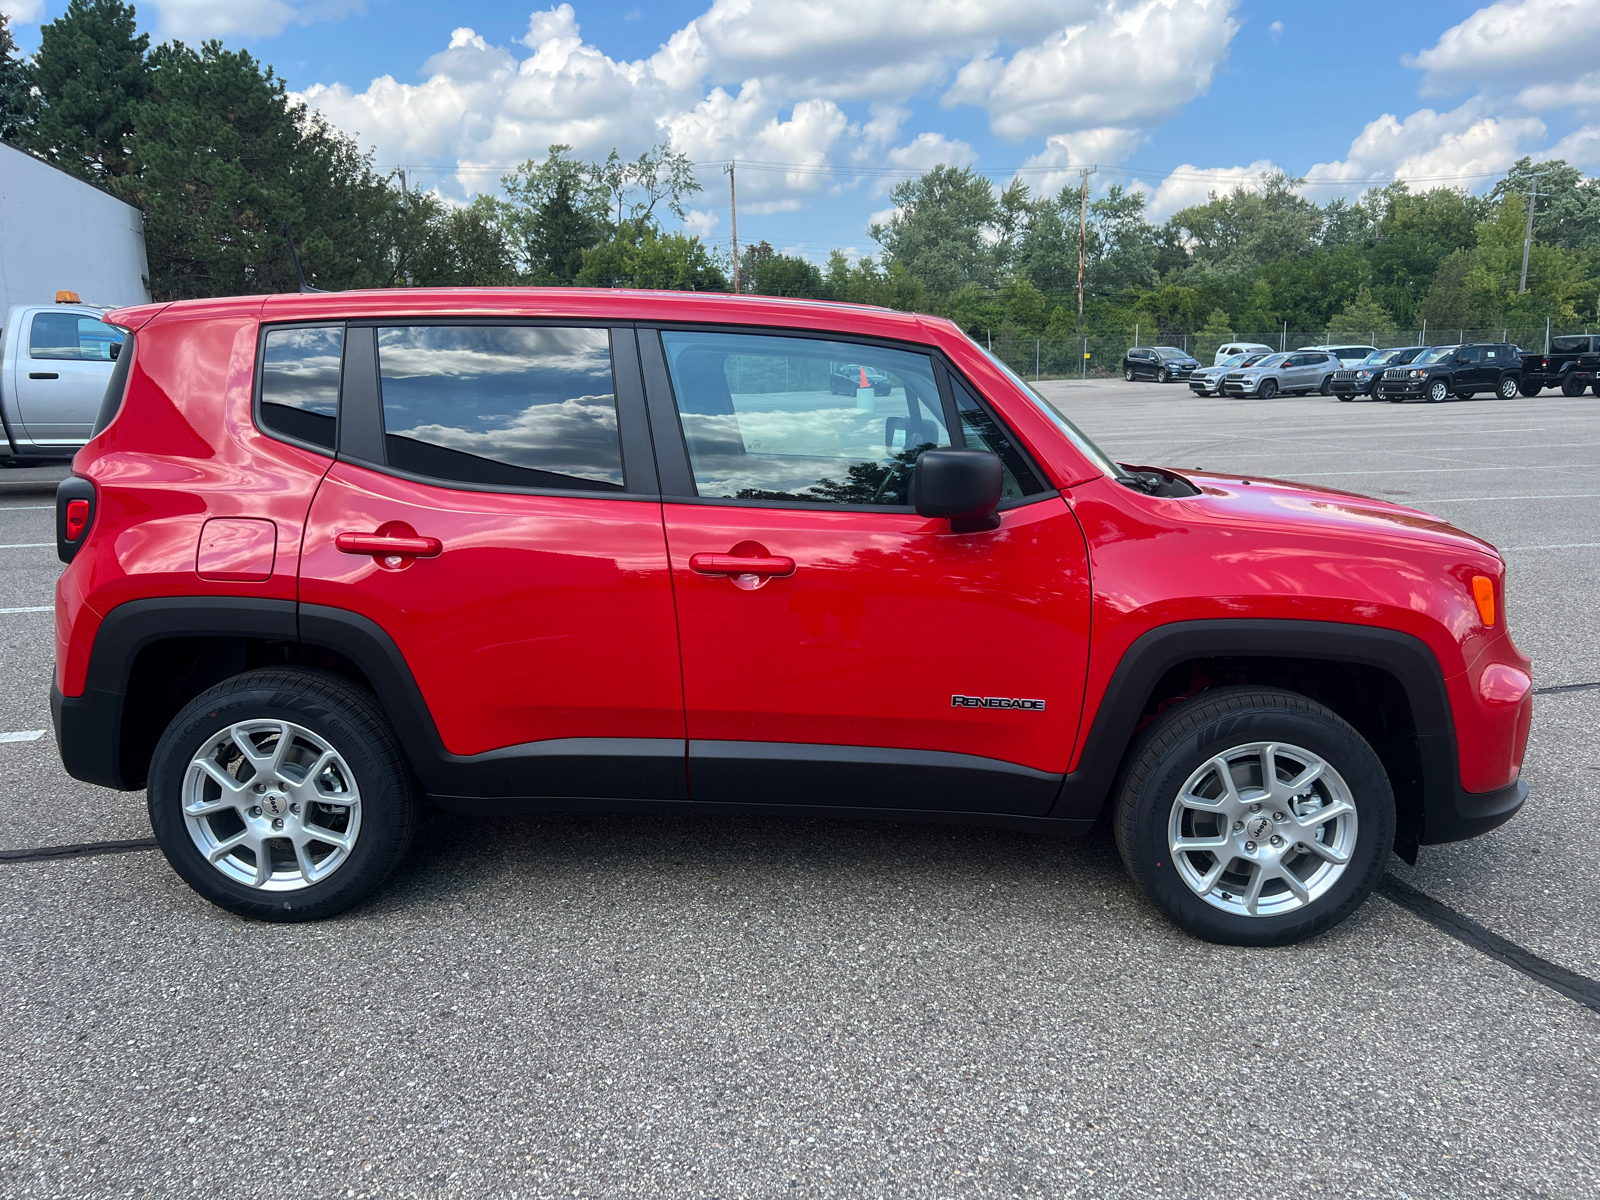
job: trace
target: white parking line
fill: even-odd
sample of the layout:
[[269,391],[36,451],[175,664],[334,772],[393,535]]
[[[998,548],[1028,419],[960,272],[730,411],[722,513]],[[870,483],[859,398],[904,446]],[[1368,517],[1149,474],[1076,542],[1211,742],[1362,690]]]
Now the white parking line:
[[0,743],[30,742],[40,740],[48,730],[40,729],[29,731],[20,731],[0,733]]
[[1504,547],[1500,549],[1510,551],[1547,550],[1573,548],[1600,548],[1600,543],[1567,543],[1565,544],[1552,544]]
[[1592,498],[1600,498],[1600,493],[1523,495],[1471,497],[1424,500],[1415,501],[1416,506],[1448,503],[1563,499]]
[[5,544],[0,544],[0,550],[20,548],[41,548],[55,546],[54,542],[50,543]]
[[0,505],[0,512],[7,511],[27,511],[52,510],[57,506],[53,505],[19,506],[14,506]]
[[47,606],[6,608],[0,608],[0,615],[11,614],[29,613],[54,612],[54,606]]

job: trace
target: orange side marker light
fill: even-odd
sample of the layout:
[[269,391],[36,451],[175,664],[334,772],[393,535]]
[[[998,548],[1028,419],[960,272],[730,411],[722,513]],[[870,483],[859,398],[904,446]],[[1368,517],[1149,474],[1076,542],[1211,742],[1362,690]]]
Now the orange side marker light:
[[1496,617],[1494,587],[1492,580],[1487,577],[1479,575],[1472,578],[1472,587],[1477,607],[1485,627],[1494,627]]

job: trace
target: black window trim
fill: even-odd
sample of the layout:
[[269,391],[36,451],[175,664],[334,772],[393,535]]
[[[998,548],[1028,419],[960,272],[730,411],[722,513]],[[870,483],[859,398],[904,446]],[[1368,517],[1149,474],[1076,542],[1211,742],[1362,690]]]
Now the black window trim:
[[[252,390],[252,421],[257,432],[273,441],[293,446],[330,460],[336,458],[342,422],[345,367],[344,357],[348,352],[348,321],[342,318],[324,318],[307,320],[263,322],[258,327]],[[333,449],[273,429],[264,420],[262,415],[265,343],[270,332],[287,328],[329,328],[338,327],[341,331],[340,395],[336,403],[335,445]]]
[[[997,411],[992,403],[976,385],[941,354],[935,353],[936,376],[939,380],[941,396],[948,410],[954,413],[955,428],[959,433],[961,448],[968,448],[965,428],[961,421],[950,384],[952,378],[959,380],[989,418],[1007,437],[1020,457],[1043,487],[1040,491],[1003,501],[1000,507],[1002,511],[1059,495],[1059,491],[1050,485],[1050,478],[1027,448],[1023,441]],[[952,433],[952,443],[959,434]]]
[[[749,500],[698,496],[661,337],[662,332],[740,333],[844,342],[921,354],[931,358],[951,448],[966,448],[965,438],[948,381],[949,373],[954,373],[1002,429],[1006,430],[1038,478],[1048,484],[1049,479],[1008,425],[998,418],[986,396],[955,368],[940,348],[928,343],[828,329],[703,322],[643,321],[637,323],[639,350],[652,431],[664,427],[673,432],[654,438],[661,479],[661,499],[669,503],[801,511],[852,512],[916,515],[911,505],[884,505],[772,500]],[[1060,496],[1058,489],[1001,501],[1000,512]]]
[[[345,319],[345,358],[341,378],[337,460],[400,479],[444,490],[496,494],[658,502],[662,501],[646,414],[634,323],[600,318],[524,316],[493,317],[477,315],[373,316]],[[401,326],[481,326],[579,328],[603,329],[609,333],[624,489],[557,488],[451,480],[404,470],[387,463],[375,332],[358,340],[373,353],[370,380],[352,378],[348,356],[355,331]],[[272,326],[334,324],[330,321],[272,322]]]

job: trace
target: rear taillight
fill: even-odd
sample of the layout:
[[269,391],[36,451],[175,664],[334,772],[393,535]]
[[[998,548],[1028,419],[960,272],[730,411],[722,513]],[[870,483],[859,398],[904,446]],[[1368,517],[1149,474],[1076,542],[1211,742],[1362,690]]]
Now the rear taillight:
[[58,556],[62,562],[69,563],[85,543],[95,516],[96,493],[93,483],[85,478],[74,476],[63,481],[57,488],[56,513],[56,531]]
[[81,536],[89,521],[90,511],[89,502],[85,499],[68,500],[66,507],[64,532],[67,541],[76,542]]

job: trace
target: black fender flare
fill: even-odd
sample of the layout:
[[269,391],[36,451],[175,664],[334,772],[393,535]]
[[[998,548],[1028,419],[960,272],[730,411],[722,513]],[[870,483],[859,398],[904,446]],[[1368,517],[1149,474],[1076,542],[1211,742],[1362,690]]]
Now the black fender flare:
[[1435,655],[1419,638],[1394,630],[1344,623],[1274,619],[1216,619],[1172,623],[1146,632],[1124,652],[1100,702],[1082,750],[1079,769],[1066,775],[1051,817],[1093,821],[1108,800],[1147,699],[1158,681],[1174,666],[1193,659],[1239,656],[1329,660],[1380,668],[1398,680],[1409,702],[1423,778],[1421,844],[1433,844],[1475,836],[1511,818],[1527,793],[1522,781],[1493,793],[1473,794],[1461,789],[1455,729],[1442,671]]

